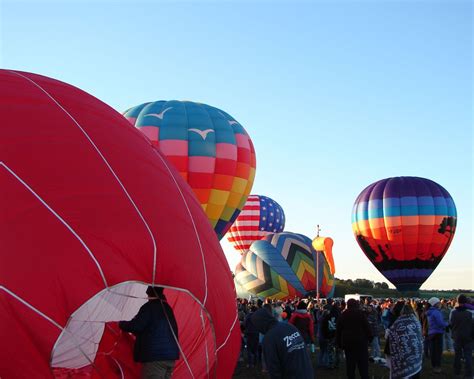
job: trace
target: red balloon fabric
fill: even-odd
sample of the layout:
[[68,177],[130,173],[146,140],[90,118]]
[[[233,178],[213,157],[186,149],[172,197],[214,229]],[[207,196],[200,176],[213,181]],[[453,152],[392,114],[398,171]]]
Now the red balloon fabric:
[[133,363],[131,351],[133,336],[118,332],[115,321],[131,319],[146,300],[145,290],[150,283],[165,287],[165,294],[177,317],[181,354],[173,374],[173,378],[231,378],[240,351],[240,332],[235,303],[235,291],[230,270],[216,236],[192,191],[175,170],[138,130],[134,128],[117,112],[92,96],[66,83],[31,73],[0,70],[0,234],[0,378],[96,377],[137,377],[140,367]]

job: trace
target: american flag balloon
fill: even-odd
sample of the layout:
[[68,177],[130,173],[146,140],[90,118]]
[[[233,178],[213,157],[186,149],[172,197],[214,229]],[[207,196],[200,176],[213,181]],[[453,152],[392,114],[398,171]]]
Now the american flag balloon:
[[227,234],[228,241],[233,244],[234,248],[242,254],[246,252],[254,241],[259,240],[271,233],[279,233],[284,230],[285,222],[285,217],[283,209],[278,203],[269,197],[258,195],[250,195],[247,200],[241,212]]

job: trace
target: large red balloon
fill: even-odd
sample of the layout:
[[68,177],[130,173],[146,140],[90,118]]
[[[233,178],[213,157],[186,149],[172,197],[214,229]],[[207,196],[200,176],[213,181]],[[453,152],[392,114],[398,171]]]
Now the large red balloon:
[[45,378],[80,374],[107,377],[136,377],[138,368],[132,361],[131,349],[133,337],[119,334],[115,321],[131,318],[145,301],[145,287],[150,284],[166,286],[165,293],[177,316],[181,356],[173,377],[231,377],[240,350],[240,333],[235,304],[235,292],[230,271],[218,241],[191,189],[146,138],[118,113],[97,99],[70,85],[34,74],[0,70],[0,287],[0,378]]

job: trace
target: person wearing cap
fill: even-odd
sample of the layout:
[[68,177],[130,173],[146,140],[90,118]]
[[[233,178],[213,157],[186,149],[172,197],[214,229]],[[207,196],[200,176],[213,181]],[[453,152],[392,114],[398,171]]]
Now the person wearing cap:
[[448,325],[444,320],[440,310],[440,299],[436,297],[431,297],[428,301],[431,307],[427,310],[428,330],[428,338],[430,342],[430,351],[431,363],[434,373],[441,373],[441,364],[443,344],[443,337],[445,330]]
[[468,302],[467,298],[464,294],[460,294],[457,298],[457,307],[452,312],[450,316],[450,323],[452,331],[452,335],[454,342],[454,349],[455,353],[454,362],[454,373],[458,378],[461,373],[461,359],[464,358],[465,368],[464,378],[472,378],[472,358],[473,336],[474,329],[473,328],[473,316],[466,306]]
[[131,321],[120,321],[119,326],[121,330],[134,334],[136,338],[134,348],[134,361],[141,362],[143,366],[141,376],[142,379],[166,379],[171,378],[176,359],[179,359],[178,330],[177,323],[172,309],[166,300],[162,287],[158,287],[148,286],[146,293],[148,296],[148,300],[140,309],[136,316]]
[[266,367],[271,379],[314,379],[314,374],[312,364],[303,339],[300,333],[296,327],[288,323],[278,322],[271,314],[264,309],[258,309],[251,317],[251,321],[258,331],[264,335],[263,343],[263,356],[265,361]]

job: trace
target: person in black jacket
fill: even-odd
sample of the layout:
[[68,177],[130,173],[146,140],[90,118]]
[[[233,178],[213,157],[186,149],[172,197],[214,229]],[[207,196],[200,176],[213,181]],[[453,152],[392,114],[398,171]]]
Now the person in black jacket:
[[464,294],[460,294],[457,299],[458,306],[450,313],[450,323],[452,330],[452,335],[454,342],[455,357],[454,358],[454,374],[459,377],[461,373],[461,359],[464,358],[465,370],[464,378],[472,378],[472,356],[474,327],[473,323],[474,321],[473,314],[467,309],[466,304],[468,303],[467,298]]
[[259,309],[251,317],[251,321],[258,331],[265,335],[263,342],[263,349],[266,368],[272,379],[313,379],[314,376],[313,369],[309,355],[306,349],[304,340],[296,327],[290,324],[277,321],[269,312],[264,309]]
[[372,337],[370,328],[366,317],[363,312],[359,309],[359,305],[355,299],[349,299],[347,303],[347,309],[342,313],[337,322],[336,335],[336,341],[338,346],[344,349],[346,360],[346,372],[349,379],[355,378],[355,370],[357,366],[362,379],[369,379],[368,368],[368,344]]
[[133,333],[136,337],[134,348],[134,360],[143,363],[142,373],[141,378],[171,378],[175,362],[179,357],[178,334],[178,328],[174,314],[163,293],[163,288],[148,286],[146,293],[150,300],[142,306],[136,316],[130,321],[120,321],[119,326],[122,331]]
[[332,369],[337,368],[339,364],[339,360],[336,343],[336,329],[337,321],[340,315],[339,309],[334,302],[329,298],[325,308],[329,311],[324,314],[322,321],[321,329],[322,335],[326,342],[327,358],[327,368]]

